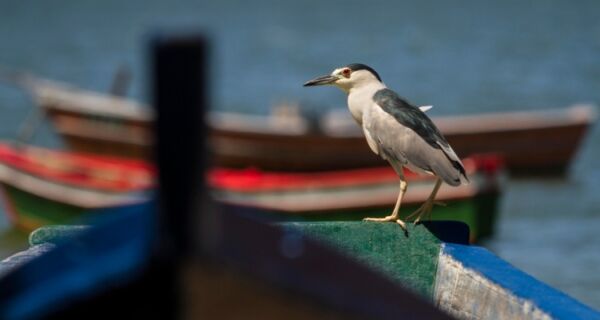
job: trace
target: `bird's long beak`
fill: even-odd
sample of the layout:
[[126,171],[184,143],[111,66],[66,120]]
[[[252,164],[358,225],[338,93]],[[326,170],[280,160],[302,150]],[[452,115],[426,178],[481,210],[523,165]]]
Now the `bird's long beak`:
[[315,86],[322,85],[331,84],[340,79],[336,76],[332,75],[326,75],[308,81],[302,86]]

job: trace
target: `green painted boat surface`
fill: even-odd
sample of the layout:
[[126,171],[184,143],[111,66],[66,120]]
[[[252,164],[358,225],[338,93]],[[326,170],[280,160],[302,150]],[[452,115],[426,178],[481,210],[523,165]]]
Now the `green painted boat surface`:
[[390,278],[394,281],[430,300],[433,298],[434,287],[441,242],[422,225],[408,225],[408,236],[396,223],[338,222],[295,222],[281,223],[284,227],[325,242],[347,255],[356,259]]
[[34,246],[45,243],[58,244],[63,242],[70,241],[76,238],[83,233],[91,229],[91,226],[87,225],[53,225],[51,226],[47,226],[41,227],[35,230],[29,234],[29,242],[30,246]]
[[11,208],[11,222],[21,229],[26,230],[33,230],[41,226],[63,224],[75,223],[87,209],[42,197],[16,188],[7,184],[2,184],[3,191],[5,192],[5,202],[9,202],[8,206]]
[[[473,198],[463,199],[447,202],[445,206],[438,205],[433,208],[430,219],[434,221],[445,221],[452,220],[464,222],[469,227],[470,233],[469,237],[471,242],[475,242],[486,238],[493,234],[497,213],[497,206],[499,199],[499,193],[481,194]],[[315,212],[305,215],[291,215],[287,213],[269,210],[265,211],[273,220],[291,222],[361,221],[367,217],[383,217],[390,214],[391,206],[386,207],[365,209],[348,210],[333,212]],[[418,209],[420,204],[411,204],[402,207],[400,218],[406,218],[409,214]],[[394,226],[397,224],[389,223]]]

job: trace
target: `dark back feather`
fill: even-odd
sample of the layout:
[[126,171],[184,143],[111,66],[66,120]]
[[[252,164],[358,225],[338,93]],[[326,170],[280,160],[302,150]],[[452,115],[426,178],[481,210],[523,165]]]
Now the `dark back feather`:
[[386,112],[394,117],[402,125],[411,129],[416,133],[433,148],[442,150],[454,168],[466,178],[466,172],[459,158],[455,155],[446,139],[427,115],[417,107],[409,103],[392,90],[386,88],[376,92],[373,98],[376,103]]
[[440,148],[439,142],[445,146],[449,145],[447,141],[443,136],[435,125],[426,114],[417,107],[411,104],[402,98],[392,90],[386,88],[376,92],[373,98],[376,103],[386,112],[391,115],[400,123],[405,126],[410,128],[414,131],[430,145],[436,149]]

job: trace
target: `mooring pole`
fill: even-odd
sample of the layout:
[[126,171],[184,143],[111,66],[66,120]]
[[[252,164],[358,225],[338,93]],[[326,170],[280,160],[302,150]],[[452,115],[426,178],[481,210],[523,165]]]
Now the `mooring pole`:
[[197,34],[169,36],[161,35],[155,38],[152,44],[153,72],[152,80],[153,104],[157,110],[155,159],[159,169],[159,235],[158,244],[161,252],[178,256],[188,253],[194,244],[196,233],[200,231],[201,206],[205,197],[204,172],[207,164],[205,146],[206,129],[204,116],[208,108],[208,42],[204,35]]

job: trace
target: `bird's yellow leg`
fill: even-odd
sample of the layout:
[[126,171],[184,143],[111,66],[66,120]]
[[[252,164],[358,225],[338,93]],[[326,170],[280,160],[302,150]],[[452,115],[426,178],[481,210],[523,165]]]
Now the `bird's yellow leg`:
[[399,217],[399,210],[401,206],[402,199],[407,189],[407,184],[405,180],[403,174],[400,177],[400,189],[398,197],[395,206],[391,215],[381,218],[363,218],[364,221],[381,222],[385,222],[396,221],[406,231],[406,226],[404,222]]
[[431,211],[434,204],[439,204],[446,205],[435,201],[435,197],[442,183],[442,180],[438,178],[434,187],[430,195],[422,206],[408,216],[407,215],[407,220],[411,218],[417,216],[413,223],[417,224],[423,216],[427,216],[430,218]]

